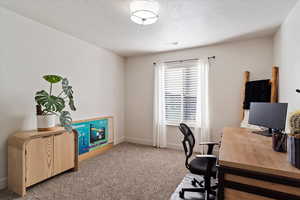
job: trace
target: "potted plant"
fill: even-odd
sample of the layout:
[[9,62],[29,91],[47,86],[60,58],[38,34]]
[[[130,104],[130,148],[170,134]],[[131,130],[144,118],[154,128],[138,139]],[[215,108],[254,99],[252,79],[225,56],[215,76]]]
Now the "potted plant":
[[[76,111],[74,104],[72,85],[71,87],[67,79],[57,75],[46,75],[42,78],[51,84],[50,85],[49,92],[43,90],[36,92],[35,97],[35,102],[37,103],[36,107],[37,113],[37,128],[41,131],[54,129],[56,124],[55,123],[56,116],[58,116],[60,123],[68,132],[72,132],[72,120],[71,115],[69,111],[65,110],[67,102],[71,111]],[[61,82],[62,90],[58,95],[54,95],[52,90],[53,84],[57,84],[57,83]]]

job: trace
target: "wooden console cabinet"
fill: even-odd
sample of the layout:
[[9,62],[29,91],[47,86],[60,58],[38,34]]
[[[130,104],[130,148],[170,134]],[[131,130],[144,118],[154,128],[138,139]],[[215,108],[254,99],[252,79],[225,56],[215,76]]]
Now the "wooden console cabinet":
[[78,170],[77,141],[77,132],[68,133],[62,128],[60,127],[53,131],[44,131],[40,132],[36,131],[29,131],[19,132],[9,137],[8,142],[8,189],[22,196],[26,195],[26,188],[53,176],[70,169]]

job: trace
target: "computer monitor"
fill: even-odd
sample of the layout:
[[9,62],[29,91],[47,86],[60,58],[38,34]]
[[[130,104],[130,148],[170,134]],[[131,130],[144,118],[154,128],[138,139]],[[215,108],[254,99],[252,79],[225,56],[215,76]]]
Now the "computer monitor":
[[267,134],[271,135],[273,131],[282,131],[285,129],[287,110],[288,104],[286,103],[251,103],[250,106],[249,120],[249,124],[261,126],[265,127],[269,129],[268,133],[264,133],[264,135]]

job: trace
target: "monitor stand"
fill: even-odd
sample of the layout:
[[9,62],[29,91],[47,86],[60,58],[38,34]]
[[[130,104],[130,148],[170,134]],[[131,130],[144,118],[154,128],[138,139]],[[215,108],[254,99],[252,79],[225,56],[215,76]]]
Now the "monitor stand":
[[272,137],[272,131],[273,133],[272,129],[268,128],[270,129],[263,131],[253,131],[251,132],[257,134],[262,135],[268,137]]

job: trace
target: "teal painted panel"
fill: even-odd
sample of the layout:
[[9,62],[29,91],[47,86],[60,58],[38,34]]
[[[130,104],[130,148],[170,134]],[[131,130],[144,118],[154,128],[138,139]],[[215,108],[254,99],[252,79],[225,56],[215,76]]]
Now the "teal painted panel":
[[108,143],[109,120],[107,119],[102,119],[100,120],[96,120],[77,123],[73,123],[72,127],[78,131],[78,154],[80,155],[91,151],[104,145]]

